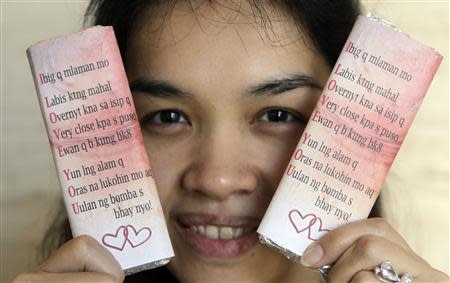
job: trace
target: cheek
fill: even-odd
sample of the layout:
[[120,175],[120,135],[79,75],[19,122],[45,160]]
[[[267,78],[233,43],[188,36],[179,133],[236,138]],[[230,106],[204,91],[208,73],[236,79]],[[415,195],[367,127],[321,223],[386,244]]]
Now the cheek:
[[261,138],[257,137],[250,142],[254,151],[254,157],[256,162],[256,166],[260,166],[262,171],[265,173],[266,180],[264,181],[271,183],[271,187],[275,190],[287,166],[303,132],[304,128],[303,126],[298,128],[294,131],[291,131],[279,136],[273,136]]
[[179,177],[181,174],[181,166],[184,162],[176,147],[167,146],[167,144],[153,141],[148,136],[144,134],[144,139],[147,152],[158,192],[163,208],[168,207],[173,197],[177,190]]

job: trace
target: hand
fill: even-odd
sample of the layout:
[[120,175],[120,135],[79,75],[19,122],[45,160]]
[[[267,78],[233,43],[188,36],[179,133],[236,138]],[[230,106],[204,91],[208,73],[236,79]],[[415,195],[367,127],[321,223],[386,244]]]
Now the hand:
[[19,274],[13,281],[13,283],[32,282],[91,282],[123,282],[124,278],[124,273],[120,265],[109,251],[98,243],[95,239],[89,236],[79,236],[61,247],[43,263],[33,270],[27,273]]
[[413,283],[426,282],[450,282],[450,278],[445,274],[433,268],[424,260],[412,251],[404,239],[388,224],[381,218],[370,218],[370,219],[358,221],[341,226],[331,231],[310,246],[302,257],[302,264],[312,268],[317,268],[327,264],[333,264],[328,276],[327,281],[331,283],[356,282],[381,282],[373,273],[374,268],[379,265],[385,260],[390,260],[393,266],[400,276],[407,272],[411,274],[414,279]]

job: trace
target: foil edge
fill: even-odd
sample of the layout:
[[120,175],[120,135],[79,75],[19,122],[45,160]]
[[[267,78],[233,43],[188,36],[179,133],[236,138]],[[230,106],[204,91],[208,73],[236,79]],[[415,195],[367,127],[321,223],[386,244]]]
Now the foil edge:
[[391,23],[390,22],[372,14],[373,13],[369,11],[366,15],[366,17],[372,20],[387,26],[394,29],[395,30],[404,33],[401,30]]
[[394,30],[399,32],[406,36],[415,41],[419,44],[434,51],[437,55],[442,57],[441,53],[436,49],[420,41],[406,32],[404,32],[394,25],[388,21],[383,19],[380,17],[376,16],[369,11],[365,16],[370,20],[374,21],[381,24],[393,29]]
[[159,267],[167,264],[170,260],[170,258],[166,258],[160,260],[144,264],[132,267],[124,270],[125,276],[126,276],[143,271]]
[[267,237],[263,235],[259,234],[258,236],[261,243],[274,249],[282,254],[290,260],[296,262],[297,262],[300,260],[301,256],[295,253],[290,250],[283,247],[277,244],[273,241]]

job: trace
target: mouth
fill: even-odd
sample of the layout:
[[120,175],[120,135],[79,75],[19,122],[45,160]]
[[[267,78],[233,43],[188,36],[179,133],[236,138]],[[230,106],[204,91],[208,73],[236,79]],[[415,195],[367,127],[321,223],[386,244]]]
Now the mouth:
[[259,224],[260,219],[252,217],[240,217],[238,216],[228,217],[200,214],[180,214],[175,217],[175,224],[176,230],[187,245],[201,255],[209,257],[218,257],[223,258],[240,256],[246,253],[254,247],[258,241],[256,230]]

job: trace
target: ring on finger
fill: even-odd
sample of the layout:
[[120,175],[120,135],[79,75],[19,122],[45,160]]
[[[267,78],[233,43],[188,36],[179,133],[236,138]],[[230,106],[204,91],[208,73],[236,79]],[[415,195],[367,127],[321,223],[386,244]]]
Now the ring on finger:
[[411,274],[407,272],[405,273],[400,277],[398,273],[397,273],[389,260],[385,260],[378,266],[374,269],[374,273],[377,279],[385,283],[401,282],[402,283],[412,283],[414,279],[412,275]]

